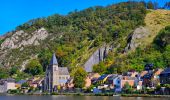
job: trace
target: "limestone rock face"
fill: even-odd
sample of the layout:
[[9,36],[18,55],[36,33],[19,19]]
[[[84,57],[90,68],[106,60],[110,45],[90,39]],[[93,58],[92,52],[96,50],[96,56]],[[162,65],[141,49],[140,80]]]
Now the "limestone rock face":
[[126,52],[130,50],[135,50],[138,46],[142,45],[142,40],[144,40],[146,36],[147,38],[150,34],[149,29],[148,29],[144,27],[140,27],[136,29],[135,30],[132,34],[130,34],[127,40],[127,45],[125,49]]
[[4,42],[1,44],[1,48],[2,50],[5,49],[13,49],[22,47],[23,46],[32,45],[36,46],[34,45],[39,45],[39,40],[43,40],[47,38],[48,36],[48,32],[43,28],[40,29],[30,34],[26,33],[25,32],[21,30],[14,33],[10,38],[6,38]]
[[95,51],[86,62],[84,65],[84,67],[87,73],[88,72],[92,72],[93,68],[93,67],[95,64],[99,64],[99,62],[104,60],[106,57],[110,49],[111,51],[112,49],[113,48],[104,46],[100,48]]

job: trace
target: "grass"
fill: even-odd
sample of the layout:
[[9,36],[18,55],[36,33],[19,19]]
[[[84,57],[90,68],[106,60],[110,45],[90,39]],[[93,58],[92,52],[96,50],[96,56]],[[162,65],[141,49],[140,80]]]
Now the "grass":
[[162,29],[169,25],[170,25],[170,10],[162,10],[158,9],[160,10],[152,10],[146,15],[145,20],[146,25],[145,27],[149,29],[150,33],[150,35],[142,42],[148,44],[149,44],[153,42],[153,40],[157,35],[160,31]]

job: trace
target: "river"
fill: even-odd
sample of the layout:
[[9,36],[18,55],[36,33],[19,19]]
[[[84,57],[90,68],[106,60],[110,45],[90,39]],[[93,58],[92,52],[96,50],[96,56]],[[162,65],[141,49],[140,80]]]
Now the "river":
[[5,96],[1,95],[0,98],[0,100],[170,100],[170,98],[160,98],[144,97],[127,97],[111,96],[28,96],[24,95],[20,96],[19,95],[11,96]]

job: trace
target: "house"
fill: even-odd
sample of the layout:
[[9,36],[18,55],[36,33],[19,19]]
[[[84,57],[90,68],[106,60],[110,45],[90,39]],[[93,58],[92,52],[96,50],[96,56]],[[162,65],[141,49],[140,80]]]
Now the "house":
[[46,70],[46,73],[44,81],[45,82],[44,85],[45,85],[44,87],[44,91],[51,92],[55,92],[53,91],[57,90],[57,86],[65,86],[65,84],[70,77],[68,70],[68,68],[66,67],[59,67],[59,65],[56,57],[54,53],[51,59],[50,63]]
[[28,78],[27,83],[28,83],[30,87],[37,88],[39,85],[40,83],[41,85],[42,79],[43,78],[37,77],[33,77],[29,79]]
[[160,83],[163,84],[170,84],[170,68],[166,68],[162,73],[161,71],[160,78]]
[[94,80],[99,78],[100,76],[100,74],[96,73],[89,73],[86,78],[85,81],[86,82],[85,85],[86,88],[89,88],[94,81]]
[[160,84],[160,75],[163,71],[163,69],[162,69],[158,68],[160,69],[155,69],[153,73],[152,80],[154,88],[155,87],[159,84]]
[[36,80],[31,83],[30,86],[34,88],[38,88],[41,89],[42,87],[43,78],[40,78]]
[[125,85],[126,84],[128,83],[131,87],[133,87],[137,84],[136,83],[137,78],[135,77],[123,76],[119,78],[120,82],[120,88],[122,89]]
[[153,87],[152,76],[153,76],[153,72],[150,72],[146,74],[142,77],[143,82],[143,86],[148,87]]
[[160,82],[160,77],[159,76],[163,70],[164,69],[157,69],[150,71],[142,77],[143,81],[143,85],[147,87],[152,87],[153,88],[157,86]]
[[137,85],[136,86],[136,90],[142,90],[143,86],[143,81],[139,80]]
[[27,82],[27,80],[21,80],[17,82],[16,81],[16,86],[17,88],[21,88],[21,86],[22,84]]
[[112,89],[113,89],[117,87],[118,83],[117,78],[118,80],[118,75],[116,74],[114,74],[110,76],[107,78],[106,84],[108,84],[111,90]]
[[0,80],[0,93],[5,93],[9,90],[13,90],[17,89],[15,85],[15,80],[10,78],[5,80]]
[[142,77],[148,73],[148,71],[143,71],[140,73],[140,77]]
[[134,77],[136,77],[139,73],[133,70],[132,70],[128,72],[127,71],[127,76]]
[[97,79],[97,83],[100,84],[104,84],[109,76],[108,74],[104,74],[102,75]]
[[74,87],[74,85],[73,80],[74,82],[73,78],[70,77],[67,81],[66,83],[66,87],[68,90],[72,90]]

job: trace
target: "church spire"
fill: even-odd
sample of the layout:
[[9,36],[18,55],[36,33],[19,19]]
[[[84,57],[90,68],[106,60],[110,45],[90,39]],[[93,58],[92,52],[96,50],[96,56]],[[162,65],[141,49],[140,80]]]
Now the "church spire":
[[50,64],[51,65],[58,65],[58,63],[55,53],[54,53],[51,59]]

